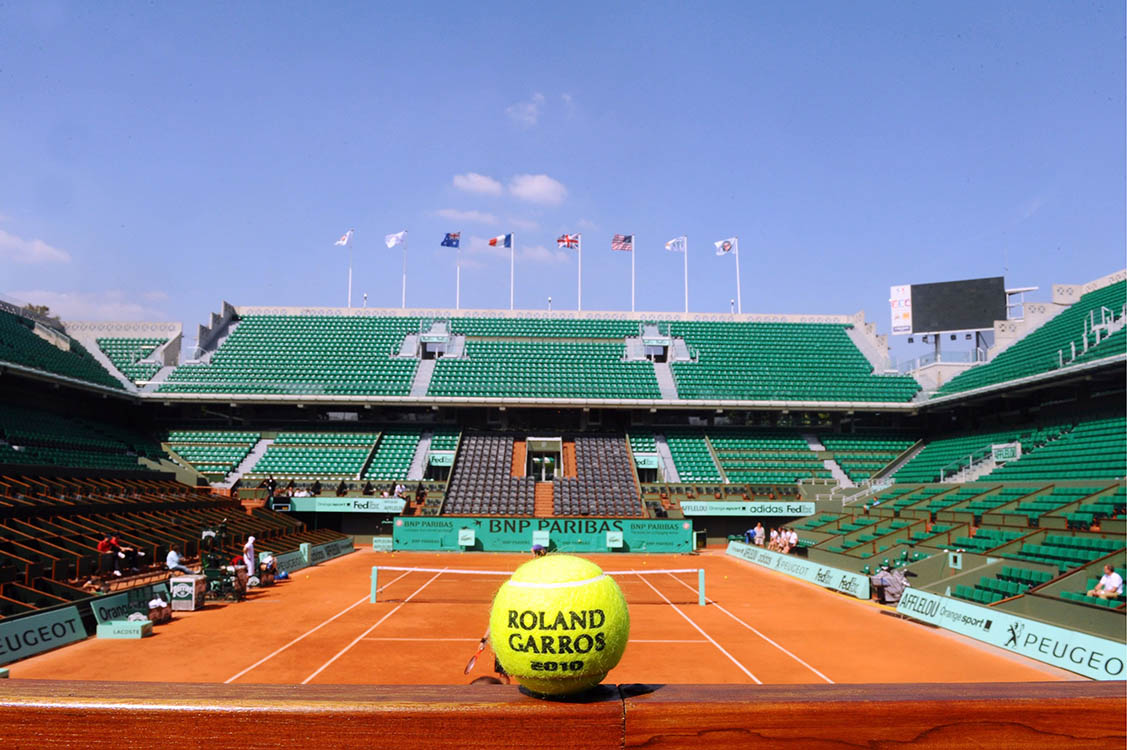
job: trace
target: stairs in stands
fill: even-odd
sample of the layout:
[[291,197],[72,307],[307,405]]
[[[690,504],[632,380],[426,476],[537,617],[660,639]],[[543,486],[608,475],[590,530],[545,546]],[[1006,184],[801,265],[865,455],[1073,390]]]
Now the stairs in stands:
[[655,434],[655,445],[662,464],[662,477],[663,481],[671,483],[679,483],[680,481],[672,454],[664,434]]
[[554,495],[553,484],[549,481],[543,482],[536,482],[534,492],[534,517],[541,518],[553,517],[554,513]]
[[222,482],[217,485],[221,487],[230,488],[241,476],[252,468],[264,454],[270,445],[274,443],[274,439],[261,439],[240,463],[236,466],[234,470],[226,476]]
[[562,444],[563,477],[573,478],[577,477],[577,464],[575,444],[574,440],[565,440]]
[[511,476],[516,477],[526,477],[526,467],[527,445],[525,440],[514,440],[513,446]]
[[423,359],[418,363],[409,394],[410,396],[421,397],[426,395],[436,366],[436,359]]
[[663,400],[678,400],[678,395],[677,389],[669,362],[655,362],[653,365],[656,380]]
[[429,452],[431,442],[433,438],[433,432],[425,432],[421,436],[407,474],[406,480],[411,481],[418,481],[423,479],[427,468],[427,459]]

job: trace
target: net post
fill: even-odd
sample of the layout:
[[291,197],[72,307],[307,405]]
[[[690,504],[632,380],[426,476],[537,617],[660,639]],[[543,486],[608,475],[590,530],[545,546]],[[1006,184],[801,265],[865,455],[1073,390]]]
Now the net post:
[[698,571],[698,606],[706,606],[705,581],[705,570],[701,567]]
[[376,603],[377,599],[378,585],[378,566],[373,566],[371,572],[371,578],[370,603]]

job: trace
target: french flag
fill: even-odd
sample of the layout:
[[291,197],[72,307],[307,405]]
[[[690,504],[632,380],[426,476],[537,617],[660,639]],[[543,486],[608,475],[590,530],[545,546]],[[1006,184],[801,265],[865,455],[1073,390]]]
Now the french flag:
[[489,240],[488,245],[495,247],[512,247],[512,233],[507,234],[495,237]]

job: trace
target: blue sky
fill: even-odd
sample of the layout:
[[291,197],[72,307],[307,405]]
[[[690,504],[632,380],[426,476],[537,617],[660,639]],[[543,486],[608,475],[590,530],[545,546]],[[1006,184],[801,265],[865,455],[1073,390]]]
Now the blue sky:
[[608,250],[612,233],[636,233],[638,310],[681,310],[682,258],[663,250],[666,239],[688,235],[691,311],[727,311],[735,292],[733,259],[714,257],[711,242],[739,235],[745,313],[851,313],[861,308],[888,332],[888,286],[1005,274],[1009,286],[1040,286],[1045,300],[1053,283],[1088,281],[1125,266],[1125,23],[1123,3],[1009,2],[1005,3],[565,3],[331,3],[10,3],[0,8],[0,295],[45,304],[71,318],[181,320],[190,331],[225,299],[237,304],[344,305],[348,256],[332,242],[354,227],[354,305],[400,306],[401,254],[383,247],[384,234],[409,229],[408,306],[454,306],[454,253],[438,245],[445,231],[463,232],[462,307],[508,307],[508,257],[488,250],[485,239],[511,230],[517,234],[516,307],[575,309],[576,259],[554,243],[562,232],[584,233],[584,309],[629,309],[630,256]]

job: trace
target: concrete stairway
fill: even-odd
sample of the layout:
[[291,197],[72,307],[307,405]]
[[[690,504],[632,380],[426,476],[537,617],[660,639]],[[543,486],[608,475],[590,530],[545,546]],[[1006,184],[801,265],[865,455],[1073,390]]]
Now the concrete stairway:
[[679,476],[670,450],[664,434],[655,434],[655,444],[658,455],[662,464],[662,477],[665,482],[670,483],[676,483],[680,482]]
[[425,359],[420,361],[417,367],[409,394],[411,396],[421,397],[426,395],[436,366],[436,360],[432,359]]
[[164,366],[158,371],[148,383],[139,390],[146,393],[155,391],[163,383],[164,383],[175,369],[175,366]]
[[655,375],[660,391],[662,399],[667,400],[674,400],[678,399],[678,393],[669,363],[667,362],[655,362],[653,366]]
[[428,432],[422,434],[416,448],[416,451],[409,467],[406,479],[410,481],[419,481],[423,479],[427,466],[426,462],[433,436],[433,432]]
[[534,517],[541,518],[546,518],[554,516],[554,490],[552,482],[547,481],[545,482],[536,482],[534,492]]
[[244,459],[236,466],[234,470],[227,475],[222,482],[216,483],[216,486],[229,488],[245,473],[249,472],[270,446],[275,442],[274,439],[260,439]]

